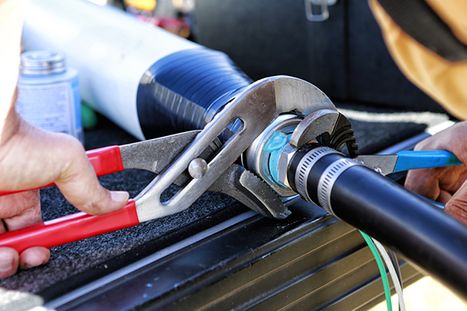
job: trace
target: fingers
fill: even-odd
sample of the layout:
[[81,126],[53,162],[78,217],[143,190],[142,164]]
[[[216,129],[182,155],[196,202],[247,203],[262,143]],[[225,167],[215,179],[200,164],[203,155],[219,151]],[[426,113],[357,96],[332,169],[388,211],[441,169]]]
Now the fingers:
[[[459,181],[463,182],[463,177],[467,172],[466,166],[461,166],[431,169],[425,169],[413,170],[408,173],[405,184],[406,188],[412,191],[425,196],[429,198],[443,202],[449,201],[451,194],[459,189]],[[463,162],[467,164],[467,143],[463,143],[467,133],[467,122],[461,122],[417,144],[414,150],[448,150],[452,152]]]
[[467,164],[467,143],[465,143],[465,138],[467,135],[467,121],[463,121],[465,122],[460,122],[451,127],[444,130],[434,135],[419,143],[415,146],[415,150],[448,150],[454,153],[460,161]]
[[13,275],[18,271],[18,265],[22,269],[28,269],[42,265],[48,262],[50,256],[50,252],[48,249],[41,247],[36,247],[30,248],[24,251],[19,255],[14,249],[6,247],[0,247],[0,279],[4,279]]
[[467,182],[466,180],[460,188],[447,203],[445,208],[446,212],[466,225],[467,225]]
[[59,176],[55,182],[60,190],[69,202],[77,208],[87,213],[95,215],[103,214],[109,212],[122,208],[127,203],[129,196],[128,192],[118,191],[110,191],[102,187],[99,182],[91,165],[88,160],[80,143],[72,138],[65,142],[66,146],[59,158],[64,162]]
[[21,214],[27,209],[32,208],[36,208],[40,211],[39,191],[29,191],[27,192],[20,193],[4,196],[0,196],[0,219],[10,218]]
[[[31,191],[0,197],[0,216],[3,220],[0,227],[0,232],[17,230],[30,225],[42,222],[40,206],[40,200],[39,191]],[[24,251],[19,255],[13,248],[2,247],[0,250],[0,278],[5,278],[15,274],[19,266],[23,269],[35,267],[46,263],[50,256],[50,252],[47,248],[37,247],[31,248]]]
[[409,190],[434,200],[438,199],[440,193],[439,180],[437,175],[433,169],[421,169],[419,170],[413,170],[408,172],[407,177],[405,183],[405,187]]
[[5,278],[15,274],[18,268],[19,260],[19,256],[17,252],[13,249],[4,247],[0,247],[0,278]]
[[440,193],[439,197],[437,198],[437,202],[438,201],[445,204],[450,200],[451,200],[452,196],[451,193],[447,192],[448,191],[441,190]]
[[41,247],[34,247],[27,249],[20,254],[19,258],[19,262],[21,269],[27,269],[39,266],[44,264],[48,262],[50,257],[50,252],[47,248]]
[[16,230],[34,224],[42,222],[39,191],[29,191],[27,192],[15,194],[3,197],[0,197],[0,218],[2,218],[8,231]]
[[50,183],[54,181],[68,201],[77,208],[87,213],[96,215],[116,210],[124,206],[128,199],[128,192],[111,192],[103,188],[100,184],[80,142],[74,138],[68,135],[47,132],[33,127],[22,121],[17,132],[14,137],[8,141],[8,145],[0,149],[0,177],[0,188],[8,190],[32,188]]
[[[10,190],[29,189],[55,182],[68,201],[77,208],[87,213],[97,215],[113,211],[122,208],[127,203],[129,196],[128,192],[109,191],[101,186],[81,144],[75,139],[67,135],[51,133],[35,128],[18,118],[18,125],[15,129],[14,134],[0,146],[0,189]],[[40,199],[37,191],[31,191],[0,197],[0,233],[10,230],[15,230],[41,222]],[[0,247],[0,279],[10,276],[16,272],[19,265],[23,270],[46,263],[50,256],[50,251],[42,247],[34,247],[26,250],[19,254],[13,248]]]
[[[436,170],[432,169],[419,169],[409,171],[405,183],[405,187],[409,190],[424,196],[431,199],[436,200],[440,194],[439,177]],[[431,149],[435,149],[439,147],[438,144],[439,140],[434,136],[433,136],[417,144],[414,149],[417,150]]]

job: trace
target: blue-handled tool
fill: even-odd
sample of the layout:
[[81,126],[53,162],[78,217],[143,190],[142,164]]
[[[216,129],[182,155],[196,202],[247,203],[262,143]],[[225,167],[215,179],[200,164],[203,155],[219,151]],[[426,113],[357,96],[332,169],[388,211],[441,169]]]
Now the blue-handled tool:
[[393,173],[415,169],[444,167],[449,166],[461,165],[463,163],[452,153],[445,150],[432,150],[412,151],[404,150],[395,154],[385,155],[365,155],[359,156],[355,159],[361,162],[366,166],[376,170],[382,174],[387,175]]
[[[451,166],[462,165],[463,163],[451,152],[444,150],[424,150],[416,151],[404,150],[395,154],[385,155],[365,155],[359,156],[355,159],[362,162],[366,166],[376,170],[382,174],[387,175],[393,173],[415,169],[444,167]],[[444,209],[444,204],[424,197],[419,195],[418,196],[425,201],[439,208]]]

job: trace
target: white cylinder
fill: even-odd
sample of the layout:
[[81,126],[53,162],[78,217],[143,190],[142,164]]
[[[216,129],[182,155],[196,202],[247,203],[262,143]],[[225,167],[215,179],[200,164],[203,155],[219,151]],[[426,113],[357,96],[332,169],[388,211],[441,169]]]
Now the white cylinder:
[[140,21],[116,9],[107,7],[101,7],[82,0],[31,0],[27,11],[24,30],[23,43],[26,50],[46,49],[63,53],[70,65],[79,71],[82,98],[94,108],[135,136],[140,139],[144,138],[138,119],[136,103],[137,89],[143,74],[153,63],[170,54],[187,49],[199,48],[200,46],[187,40],[178,37],[163,30]]

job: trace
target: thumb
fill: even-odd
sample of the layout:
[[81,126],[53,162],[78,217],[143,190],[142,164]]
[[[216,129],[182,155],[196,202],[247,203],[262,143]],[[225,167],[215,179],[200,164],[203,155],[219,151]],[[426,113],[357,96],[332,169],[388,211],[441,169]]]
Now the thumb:
[[461,222],[467,225],[467,179],[463,184],[453,196],[447,203],[445,209],[447,213],[454,217]]
[[62,162],[61,171],[55,183],[68,201],[78,209],[89,214],[97,215],[107,213],[122,208],[127,203],[129,196],[128,192],[120,191],[109,191],[101,186],[89,161],[81,144],[76,139],[65,139],[61,154],[59,156]]

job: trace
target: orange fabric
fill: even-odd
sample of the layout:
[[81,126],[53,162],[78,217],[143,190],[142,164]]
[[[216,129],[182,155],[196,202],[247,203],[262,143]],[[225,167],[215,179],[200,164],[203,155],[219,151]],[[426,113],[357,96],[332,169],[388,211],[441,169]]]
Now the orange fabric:
[[431,7],[451,29],[455,36],[461,41],[465,44],[467,44],[467,2],[464,0],[425,0]]
[[[467,61],[453,63],[444,59],[417,42],[401,30],[379,4],[376,0],[370,0],[370,6],[382,30],[385,41],[392,56],[402,71],[413,83],[438,102],[447,110],[460,119],[467,120]],[[454,34],[463,42],[467,42],[467,1],[449,0],[428,0],[427,2],[452,29]]]

